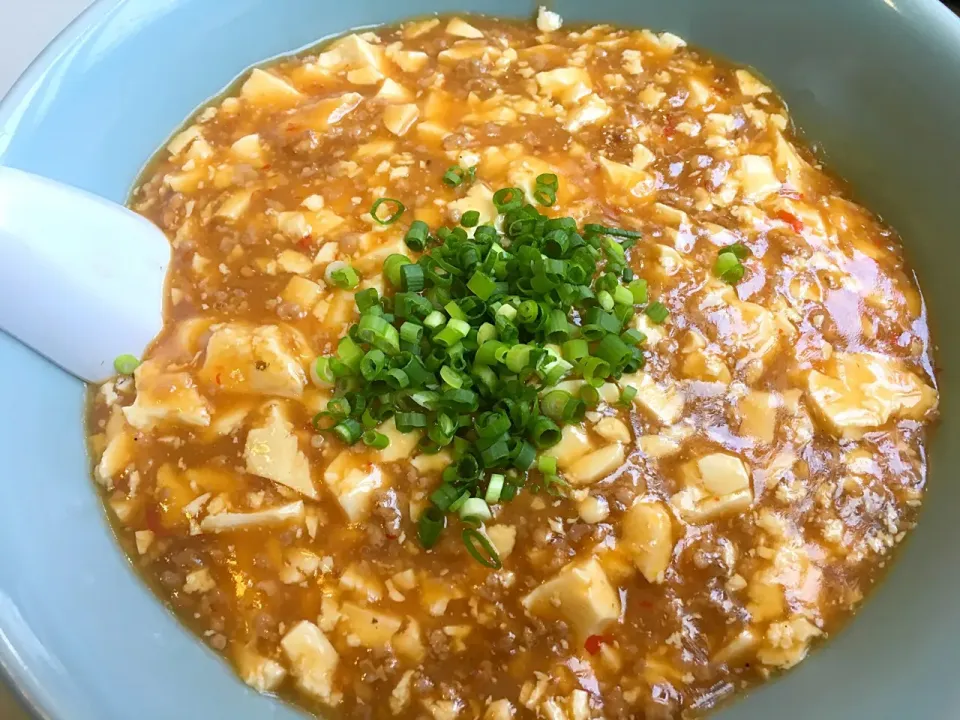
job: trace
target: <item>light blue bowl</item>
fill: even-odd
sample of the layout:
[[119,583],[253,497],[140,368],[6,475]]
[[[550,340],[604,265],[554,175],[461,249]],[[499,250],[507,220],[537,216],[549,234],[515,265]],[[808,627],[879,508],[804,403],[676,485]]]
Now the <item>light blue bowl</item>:
[[[554,7],[569,19],[604,20],[671,30],[692,42],[758,68],[785,94],[800,125],[823,147],[834,168],[853,182],[862,198],[902,232],[937,321],[944,418],[932,461],[931,489],[921,524],[888,580],[851,628],[784,679],[717,715],[742,720],[960,718],[960,561],[960,486],[950,472],[960,464],[954,382],[960,363],[960,246],[956,220],[960,169],[960,23],[933,0],[595,0],[558,0]],[[60,720],[192,720],[296,717],[294,711],[244,688],[224,663],[192,638],[137,579],[111,535],[88,475],[82,424],[82,385],[0,334],[0,459],[0,663],[39,715]],[[191,111],[251,64],[353,27],[431,11],[534,12],[507,0],[413,0],[406,3],[364,0],[100,0],[49,47],[0,106],[0,162],[52,177],[122,202],[144,161]]]

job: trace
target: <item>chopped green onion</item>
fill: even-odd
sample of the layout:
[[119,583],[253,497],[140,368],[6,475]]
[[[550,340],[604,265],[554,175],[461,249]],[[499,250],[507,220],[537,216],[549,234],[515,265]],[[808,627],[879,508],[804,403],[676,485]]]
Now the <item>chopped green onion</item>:
[[351,445],[357,442],[360,438],[363,432],[361,424],[355,420],[348,418],[337,423],[332,429],[333,433],[337,435],[344,443]]
[[424,222],[420,220],[414,220],[404,237],[405,244],[412,250],[416,252],[421,252],[425,249],[429,235],[429,226]]
[[542,455],[538,458],[537,465],[539,471],[548,475],[556,475],[558,471],[557,468],[557,458],[552,456]]
[[318,356],[313,364],[311,368],[311,378],[315,384],[322,385],[331,385],[336,381],[331,364],[331,358],[324,356]]
[[467,528],[463,530],[462,539],[470,555],[482,565],[491,569],[498,570],[502,568],[502,562],[497,552],[488,538],[475,528]]
[[349,265],[343,262],[332,262],[327,267],[325,274],[325,278],[329,284],[342,289],[352,289],[358,285],[360,279],[358,273]]
[[662,302],[656,301],[647,306],[644,312],[649,317],[651,321],[657,324],[661,324],[669,317],[669,310]]
[[364,444],[375,449],[383,449],[389,446],[390,441],[387,435],[373,430],[368,430],[362,434],[362,440]]
[[501,474],[492,474],[490,478],[484,499],[489,504],[494,504],[499,502],[504,488],[505,476]]
[[386,363],[386,356],[381,350],[374,348],[367,352],[362,359],[360,365],[360,371],[365,380],[371,381],[377,379],[383,370]]
[[745,273],[745,269],[740,260],[734,252],[729,252],[723,251],[718,256],[714,268],[714,272],[720,279],[729,284],[733,285],[740,281],[743,277]]
[[465,501],[459,510],[459,514],[462,520],[466,522],[473,522],[480,525],[493,517],[489,507],[484,499],[472,497]]
[[442,512],[437,508],[427,508],[420,516],[418,520],[418,538],[421,544],[424,548],[429,549],[435,545],[446,526],[446,519]]
[[[374,203],[370,210],[371,217],[380,225],[389,225],[395,222],[405,212],[405,206],[398,200],[391,198],[379,198]],[[395,209],[394,212],[385,218],[380,216],[379,211],[380,207],[385,204],[393,205]]]
[[401,270],[402,266],[411,264],[411,260],[407,257],[403,255],[395,253],[388,256],[384,262],[383,268],[385,276],[393,287],[401,287]]
[[404,292],[409,292],[414,293],[422,291],[425,284],[423,268],[417,264],[404,264],[399,267],[400,275],[400,286]]
[[480,213],[475,210],[469,210],[461,216],[460,224],[466,228],[471,228],[478,225],[480,217]]
[[632,385],[627,385],[622,390],[619,399],[620,405],[629,406],[638,393],[638,391],[636,387]]
[[130,354],[122,354],[115,358],[114,363],[114,368],[118,374],[125,375],[132,375],[140,364],[140,361],[134,356]]

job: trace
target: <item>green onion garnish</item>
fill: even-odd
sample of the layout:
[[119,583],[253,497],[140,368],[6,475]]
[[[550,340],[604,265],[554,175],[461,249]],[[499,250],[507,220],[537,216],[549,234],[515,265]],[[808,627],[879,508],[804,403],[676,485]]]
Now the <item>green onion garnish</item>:
[[[369,212],[372,218],[380,225],[389,225],[395,222],[405,212],[405,206],[398,200],[391,198],[379,198],[374,203]],[[386,217],[382,217],[379,211],[380,207],[385,204],[388,205],[388,209],[391,204],[395,208],[394,212]]]
[[114,367],[117,373],[123,375],[132,375],[140,364],[140,362],[135,356],[128,354],[123,354],[115,358],[114,363]]
[[[490,505],[509,501],[522,491],[566,492],[554,458],[541,454],[560,441],[563,426],[581,422],[587,410],[600,404],[599,387],[644,367],[643,334],[631,326],[641,307],[654,322],[664,322],[670,313],[661,301],[650,302],[647,284],[631,270],[630,248],[640,233],[602,225],[579,225],[572,217],[545,217],[536,206],[554,203],[560,183],[555,175],[548,173],[536,177],[535,203],[528,203],[523,189],[501,188],[492,195],[498,222],[480,225],[479,212],[466,211],[456,226],[431,229],[424,221],[413,220],[403,237],[408,248],[420,255],[414,260],[398,253],[384,259],[385,295],[370,287],[355,294],[359,318],[340,339],[334,356],[318,358],[310,372],[315,383],[335,387],[334,396],[315,418],[315,427],[347,444],[362,443],[378,449],[390,440],[376,428],[391,417],[400,433],[417,432],[420,453],[450,452],[452,458],[417,525],[423,547],[433,547],[446,527],[448,514],[458,514],[468,526],[463,538],[469,553],[488,567],[500,566],[496,552],[476,526],[491,518]],[[356,287],[360,277],[346,262],[328,265],[331,284]],[[378,223],[393,223],[404,210],[400,202],[384,198],[371,211]],[[456,186],[473,177],[471,172],[451,167],[443,181]],[[629,404],[636,390],[627,386],[619,400]],[[556,386],[567,379],[580,381],[573,391]],[[722,256],[738,259],[733,249]]]
[[481,564],[491,569],[498,570],[502,567],[502,561],[489,539],[477,529],[473,528],[467,528],[463,530],[462,539],[470,555]]
[[736,251],[726,249],[718,255],[714,268],[715,275],[728,284],[733,285],[740,281],[745,274],[745,270]]

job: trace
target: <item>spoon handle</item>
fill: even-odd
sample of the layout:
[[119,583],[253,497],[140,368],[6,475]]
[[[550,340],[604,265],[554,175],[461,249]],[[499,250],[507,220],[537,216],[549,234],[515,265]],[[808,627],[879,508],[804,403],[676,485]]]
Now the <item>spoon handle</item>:
[[0,167],[0,328],[73,375],[94,383],[114,374],[113,359],[123,353],[139,355],[162,327],[162,302],[166,269],[171,255],[168,240],[152,223],[122,206],[69,186],[16,169]]

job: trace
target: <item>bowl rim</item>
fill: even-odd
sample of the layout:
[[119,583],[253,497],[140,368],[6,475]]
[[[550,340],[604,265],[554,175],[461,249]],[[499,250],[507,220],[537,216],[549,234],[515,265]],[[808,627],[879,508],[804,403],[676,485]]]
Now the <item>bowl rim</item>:
[[[19,75],[0,100],[0,165],[4,165],[4,159],[9,144],[17,130],[25,107],[33,100],[33,92],[56,64],[76,42],[103,22],[127,0],[94,0],[53,37]],[[39,720],[63,720],[52,713],[49,694],[33,676],[11,639],[0,626],[0,686],[4,686],[30,717]],[[953,24],[954,38],[960,42],[960,8],[951,8],[939,0],[905,0],[910,11],[923,13],[939,24]],[[292,48],[281,53],[280,56],[297,53],[304,48]],[[273,58],[264,58],[256,63],[267,62]],[[897,14],[909,12],[906,7]]]

